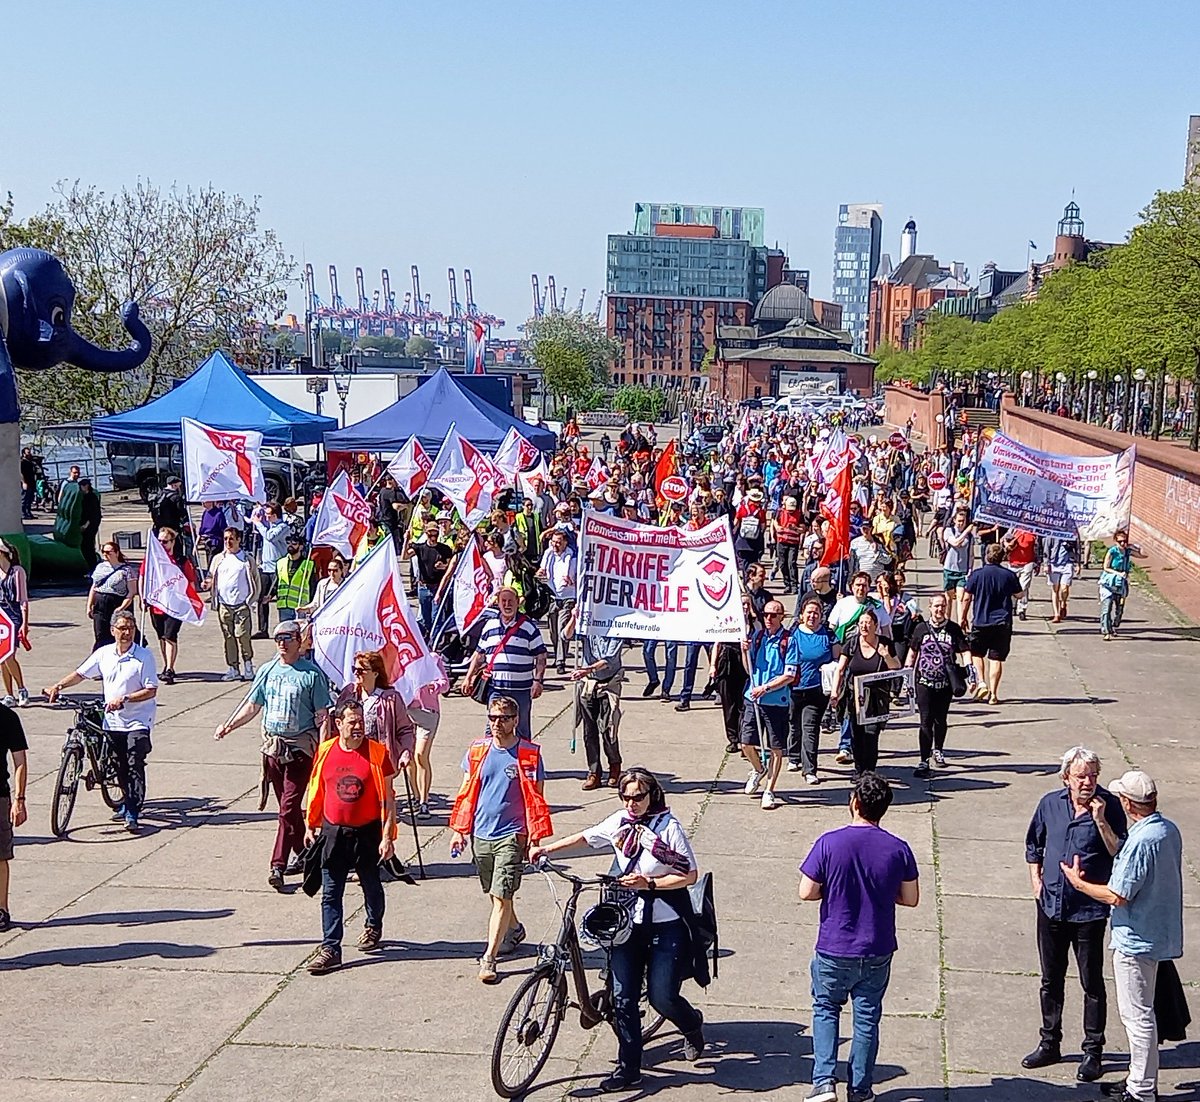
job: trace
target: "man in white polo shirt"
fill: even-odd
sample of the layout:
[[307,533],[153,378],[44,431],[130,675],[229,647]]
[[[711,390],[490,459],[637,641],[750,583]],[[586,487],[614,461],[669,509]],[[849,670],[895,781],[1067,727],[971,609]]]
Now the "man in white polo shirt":
[[[251,627],[252,608],[258,603],[261,590],[261,576],[257,562],[253,556],[242,550],[242,532],[228,527],[223,535],[224,549],[211,560],[207,584],[211,587],[211,604],[217,614],[223,636],[227,671],[222,677],[223,681],[248,680],[254,675]],[[238,669],[239,651],[244,664],[241,674]]]
[[570,548],[566,532],[559,530],[551,532],[550,546],[542,555],[537,577],[546,583],[552,594],[553,600],[548,616],[551,650],[557,673],[564,674],[570,657],[571,643],[566,629],[576,602],[576,586],[577,566],[576,553]]

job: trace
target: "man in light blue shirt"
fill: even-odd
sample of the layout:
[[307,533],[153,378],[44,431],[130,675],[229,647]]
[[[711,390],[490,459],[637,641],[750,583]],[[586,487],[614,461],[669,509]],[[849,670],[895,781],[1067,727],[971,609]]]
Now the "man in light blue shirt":
[[800,663],[798,638],[783,627],[784,608],[780,601],[771,599],[763,607],[763,617],[766,627],[753,632],[742,644],[743,660],[749,673],[739,736],[742,752],[751,768],[744,790],[747,795],[754,795],[762,785],[761,808],[771,811],[781,805],[775,794],[775,786],[782,768],[789,730],[790,688],[798,675]]
[[1158,1034],[1154,1006],[1158,963],[1183,956],[1182,843],[1178,827],[1158,812],[1156,783],[1144,772],[1132,769],[1110,785],[1110,791],[1119,797],[1129,823],[1127,838],[1116,856],[1108,885],[1087,882],[1081,873],[1079,855],[1074,855],[1070,864],[1061,863],[1065,877],[1081,892],[1112,907],[1110,940],[1119,1013],[1129,1039],[1130,1067],[1126,1081],[1113,1095],[1122,1102],[1150,1102],[1157,1097],[1158,1061]]

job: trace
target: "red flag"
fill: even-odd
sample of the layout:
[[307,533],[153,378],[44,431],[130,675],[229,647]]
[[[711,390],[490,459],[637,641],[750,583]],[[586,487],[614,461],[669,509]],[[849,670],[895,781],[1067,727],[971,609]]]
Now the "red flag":
[[654,479],[654,488],[659,509],[665,507],[666,501],[659,492],[659,487],[666,478],[676,473],[677,464],[676,457],[676,441],[673,437],[664,449],[655,468]]
[[849,555],[850,533],[850,506],[853,484],[850,465],[846,462],[836,474],[820,507],[820,512],[829,522],[825,549],[820,565],[828,565],[842,561]]

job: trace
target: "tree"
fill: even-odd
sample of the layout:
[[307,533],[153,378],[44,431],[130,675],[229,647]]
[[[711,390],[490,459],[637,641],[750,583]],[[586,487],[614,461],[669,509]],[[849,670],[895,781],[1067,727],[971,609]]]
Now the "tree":
[[406,356],[406,342],[404,338],[400,337],[381,335],[367,335],[361,337],[357,342],[359,349],[377,351],[386,356]]
[[620,343],[611,338],[591,315],[559,312],[529,319],[524,327],[533,363],[542,371],[544,386],[560,400],[565,400],[580,408],[585,408],[596,400],[601,387],[607,382],[609,368],[621,351]]
[[89,416],[97,410],[115,412],[142,404],[169,388],[172,381],[189,374],[206,355],[219,348],[229,349],[237,359],[254,362],[272,350],[273,338],[267,323],[281,315],[296,265],[271,230],[260,227],[258,198],[248,200],[211,188],[162,190],[146,180],[110,195],[93,186],[61,182],[55,188],[56,199],[24,224],[13,223],[11,202],[0,208],[0,249],[20,244],[43,248],[59,257],[77,288],[73,324],[81,335],[104,347],[123,347],[129,340],[118,315],[124,301],[136,301],[155,342],[149,359],[136,371],[105,375],[68,367],[53,372],[23,373],[19,384],[27,418],[41,422]]
[[640,422],[659,422],[667,403],[667,396],[665,390],[661,388],[638,385],[627,385],[619,388],[612,397],[611,405],[613,409],[622,412],[628,420]]
[[414,335],[408,338],[404,345],[405,354],[413,358],[421,359],[433,352],[436,346],[432,340],[424,336]]

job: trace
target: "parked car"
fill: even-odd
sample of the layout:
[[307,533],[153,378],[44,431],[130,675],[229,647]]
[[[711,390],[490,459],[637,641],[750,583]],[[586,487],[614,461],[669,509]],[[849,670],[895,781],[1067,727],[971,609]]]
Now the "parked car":
[[[183,475],[182,450],[180,444],[158,445],[151,444],[126,442],[110,442],[107,446],[113,486],[117,490],[137,489],[142,500],[149,501],[170,474]],[[324,473],[318,466],[290,456],[287,448],[265,447],[260,453],[266,491],[269,499],[281,500],[293,495],[292,470],[294,464],[296,488],[302,496],[324,487]]]

